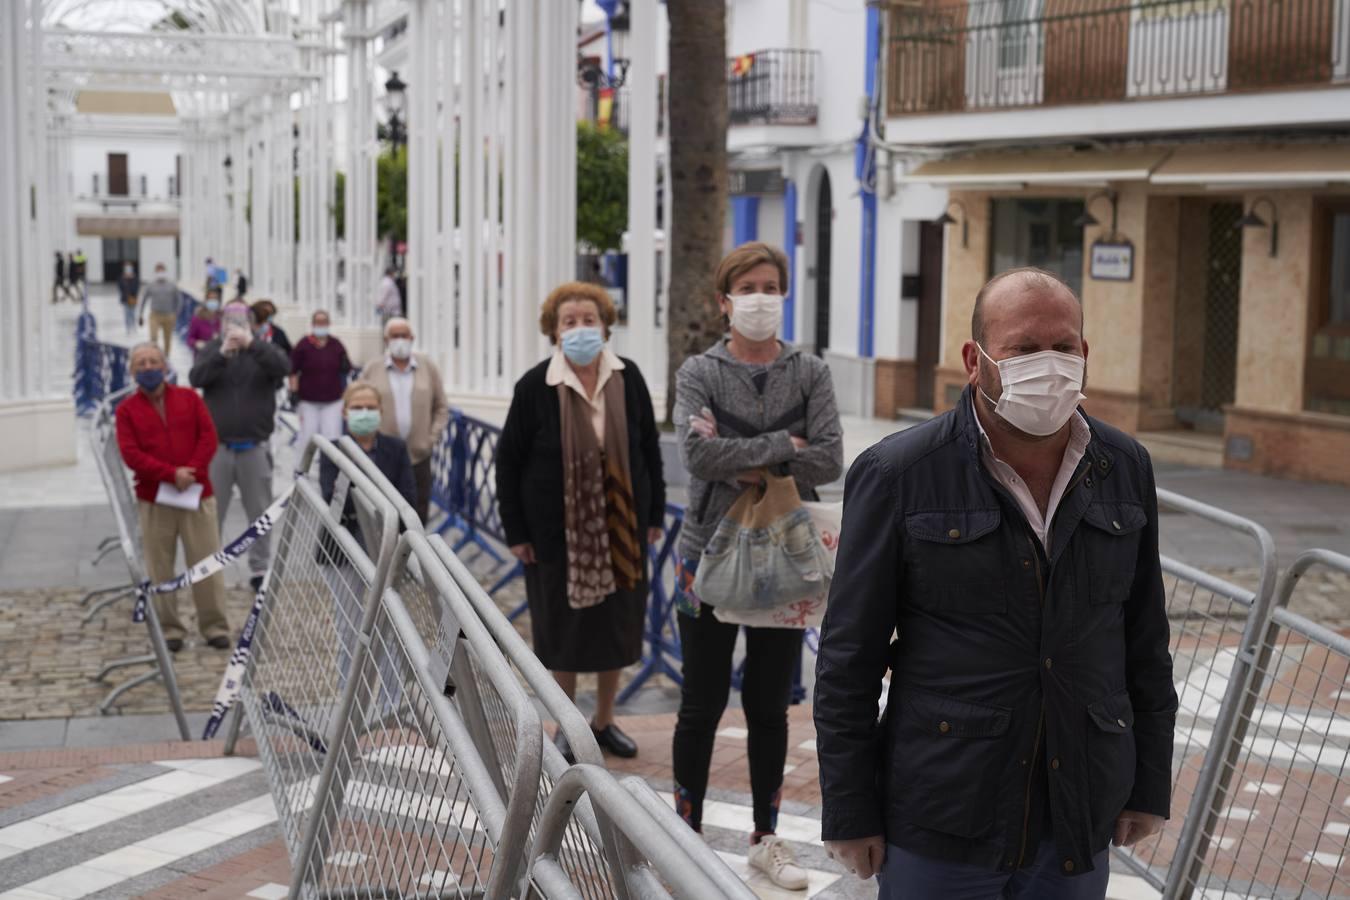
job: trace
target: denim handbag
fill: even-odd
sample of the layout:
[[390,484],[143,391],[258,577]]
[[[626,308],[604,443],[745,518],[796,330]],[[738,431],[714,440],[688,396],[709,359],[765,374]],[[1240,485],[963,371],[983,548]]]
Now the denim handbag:
[[802,505],[794,479],[790,476],[776,476],[764,470],[762,485],[747,488],[735,501],[703,550],[693,587],[694,593],[715,608],[730,610],[767,610],[827,593],[833,573],[833,561],[806,508]]

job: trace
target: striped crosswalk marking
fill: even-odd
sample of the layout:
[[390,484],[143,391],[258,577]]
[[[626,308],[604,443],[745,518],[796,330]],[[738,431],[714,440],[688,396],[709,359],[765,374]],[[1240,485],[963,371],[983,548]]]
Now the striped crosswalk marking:
[[143,780],[0,829],[0,859],[39,848],[166,804],[260,768],[260,764],[253,759],[227,758],[223,759],[185,760],[157,763],[176,771]]
[[130,879],[170,865],[179,860],[274,823],[277,817],[269,796],[264,795],[107,853],[42,877],[0,895],[0,900],[49,900],[53,898],[75,898],[106,889]]

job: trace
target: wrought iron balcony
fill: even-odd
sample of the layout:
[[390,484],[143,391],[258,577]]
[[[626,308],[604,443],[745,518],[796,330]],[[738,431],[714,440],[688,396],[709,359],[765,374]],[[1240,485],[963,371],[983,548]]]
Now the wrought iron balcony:
[[1299,87],[1350,81],[1350,0],[986,0],[957,4],[934,0],[916,0],[891,8],[887,67],[889,115],[1087,103]]
[[815,76],[819,52],[808,50],[770,49],[728,59],[728,95],[729,121],[731,125],[759,124],[808,125],[816,123],[818,108]]

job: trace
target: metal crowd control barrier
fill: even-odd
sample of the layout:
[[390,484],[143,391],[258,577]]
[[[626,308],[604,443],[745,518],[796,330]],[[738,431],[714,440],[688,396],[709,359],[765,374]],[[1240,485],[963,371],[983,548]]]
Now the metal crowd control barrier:
[[1210,749],[1221,786],[1243,785],[1239,791],[1219,789],[1204,816],[1188,817],[1193,850],[1172,870],[1167,897],[1247,896],[1349,898],[1350,874],[1342,874],[1350,860],[1347,839],[1350,823],[1350,797],[1341,796],[1350,781],[1350,639],[1286,608],[1295,588],[1308,569],[1319,567],[1350,574],[1350,557],[1325,550],[1311,550],[1299,556],[1281,579],[1259,633],[1259,642],[1247,661],[1252,669],[1238,708],[1232,737]]
[[[119,403],[128,396],[133,388],[127,388],[108,396],[97,406],[91,428],[91,440],[95,461],[108,496],[118,534],[117,539],[126,561],[131,581],[130,586],[105,589],[116,592],[111,600],[101,601],[85,618],[86,622],[104,606],[135,593],[135,587],[148,580],[142,558],[138,505],[116,442],[115,412]],[[164,685],[182,740],[190,740],[190,734],[172,663],[153,603],[147,603],[145,620],[151,653],[110,661],[99,672],[95,679],[101,681],[114,671],[127,667],[150,664],[150,669],[112,688],[99,705],[100,712],[107,713],[121,694],[158,677]],[[84,598],[86,602],[101,592],[94,592]]]
[[189,325],[199,302],[196,298],[187,292],[179,289],[180,303],[175,324],[175,332],[180,340],[185,341]]
[[[507,543],[496,500],[495,456],[502,429],[454,410],[444,439],[433,453],[433,501],[446,512],[446,518],[434,531],[439,534],[453,528],[463,533],[453,548],[457,552],[472,544],[500,565],[506,559],[493,545],[492,540],[504,547]],[[512,568],[488,590],[493,594],[524,573],[523,565],[514,561]],[[524,611],[523,605],[510,614],[514,619]]]
[[547,899],[591,897],[593,884],[565,864],[564,843],[569,821],[582,807],[583,796],[621,831],[643,861],[625,870],[623,882],[634,897],[729,898],[748,900],[757,896],[724,865],[708,865],[707,857],[720,861],[671,810],[667,809],[644,782],[631,776],[621,784],[603,768],[583,764],[570,767],[560,778],[542,812],[537,836],[530,857],[530,881]]
[[653,676],[665,675],[677,684],[683,683],[680,666],[681,654],[677,627],[675,623],[676,567],[679,535],[683,524],[685,509],[680,505],[667,503],[664,520],[664,533],[659,547],[648,547],[648,554],[651,562],[649,596],[643,639],[646,646],[640,669],[623,689],[617,699],[617,703],[623,704]]
[[[279,821],[293,863],[299,871],[301,848],[311,828],[310,809],[331,748],[341,737],[358,679],[352,676],[363,648],[363,626],[394,553],[397,514],[356,465],[324,438],[316,437],[305,451],[288,506],[277,529],[274,557],[266,582],[267,599],[258,622],[236,705],[225,729],[225,753],[233,753],[243,719],[247,718],[276,801]],[[324,500],[316,480],[307,473],[318,455],[331,461],[340,473],[332,502]],[[345,481],[360,521],[359,538],[340,523]]]
[[[534,762],[536,738],[529,738],[527,759],[522,759],[516,690],[522,683],[546,716],[554,720],[580,763],[601,766],[604,760],[589,724],[470,571],[439,535],[425,542],[415,512],[349,437],[338,445],[351,456],[398,510],[408,532],[401,543],[413,549],[406,565],[395,564],[390,582],[424,647],[448,648],[447,636],[460,629],[457,649],[439,654],[450,659],[448,670],[454,704],[503,796],[511,798],[512,809],[527,800],[523,790],[533,790],[528,830],[534,840],[551,794],[570,767],[556,746],[539,735],[540,761]],[[635,845],[627,828],[617,828],[608,815],[582,796],[551,850],[558,872],[574,889],[561,895],[623,899],[667,895],[651,889],[656,882],[650,862],[658,861]],[[629,810],[629,815],[646,820],[645,829],[659,828],[681,849],[683,866],[703,872],[700,889],[710,881],[722,887],[717,893],[694,893],[686,896],[746,897],[746,889],[731,871],[642,783],[642,809]],[[447,573],[456,590],[428,590],[427,571],[439,565]],[[519,777],[525,765],[537,771],[537,784],[522,789]],[[431,563],[420,550],[426,542],[436,559]],[[534,890],[548,897],[560,896],[535,884]],[[498,658],[510,669],[501,673]]]
[[[454,702],[475,738],[475,743],[503,786],[518,772],[517,743],[509,732],[489,725],[503,720],[504,703],[496,686],[501,681],[480,666],[478,646],[491,646],[512,669],[510,680],[523,682],[566,737],[577,761],[603,765],[602,755],[589,724],[474,577],[438,534],[429,542],[433,552],[472,611],[473,627],[467,632],[469,651],[456,653],[449,673],[456,689]],[[616,838],[587,808],[580,811],[568,828],[563,853],[567,871],[583,879],[593,890],[588,896],[627,898],[622,882],[616,889],[613,882],[623,867]],[[443,639],[443,598],[406,578],[394,583],[424,644],[430,647]],[[422,534],[422,526],[413,509],[349,436],[338,443],[350,455],[397,509],[407,531]],[[569,765],[552,741],[542,743],[542,759],[532,826],[546,801],[552,785]]]
[[78,318],[73,390],[77,416],[88,416],[104,397],[121,391],[128,383],[128,349],[98,341],[95,319],[87,309]]
[[[463,597],[418,531],[407,531],[399,542],[381,592],[366,614],[350,681],[316,791],[315,808],[296,858],[290,897],[350,896],[511,897],[522,875],[539,768],[541,729],[537,712]],[[429,647],[414,622],[412,607],[435,611],[439,622],[434,642]],[[512,751],[510,767],[495,765],[486,749],[508,746]],[[347,865],[328,865],[338,855]]]
[[1273,541],[1265,529],[1253,522],[1171,492],[1158,490],[1159,506],[1178,510],[1246,536],[1254,542],[1260,571],[1257,590],[1251,591],[1167,557],[1161,558],[1172,634],[1170,644],[1180,706],[1174,739],[1172,817],[1159,835],[1129,848],[1115,848],[1115,857],[1168,897],[1176,897],[1175,879],[1185,868],[1180,863],[1195,854],[1204,855],[1203,832],[1195,826],[1212,809],[1217,810],[1229,792],[1232,773],[1215,749],[1241,744],[1243,730],[1238,712],[1247,688],[1266,619],[1273,600],[1277,566]]

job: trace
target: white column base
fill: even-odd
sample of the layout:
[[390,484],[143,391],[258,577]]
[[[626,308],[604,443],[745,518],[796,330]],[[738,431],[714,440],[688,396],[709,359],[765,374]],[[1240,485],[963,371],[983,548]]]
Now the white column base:
[[0,441],[0,472],[49,467],[72,465],[76,463],[76,416],[72,399],[56,399],[13,402],[0,404],[0,434],[7,439]]

